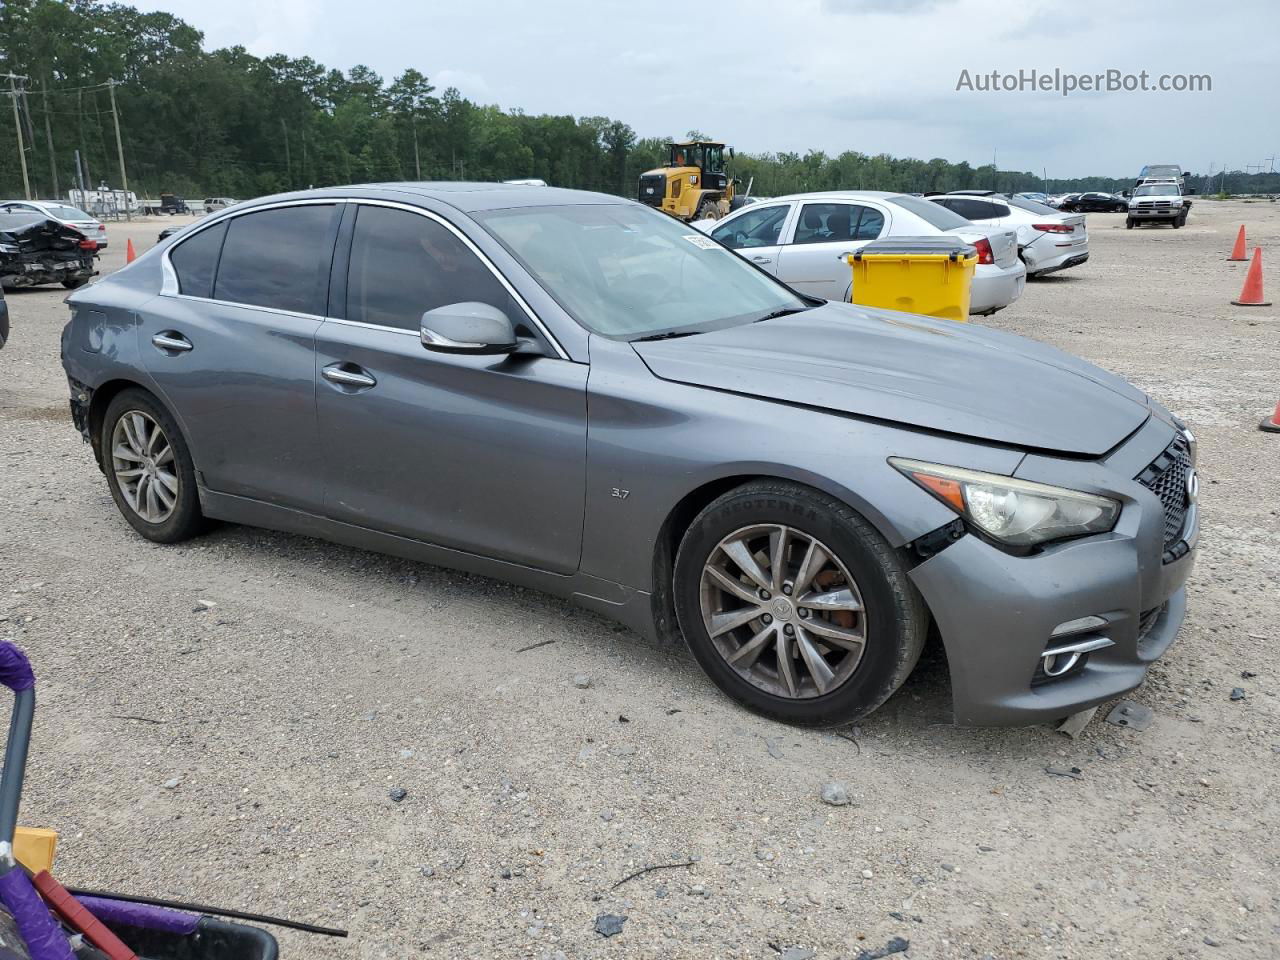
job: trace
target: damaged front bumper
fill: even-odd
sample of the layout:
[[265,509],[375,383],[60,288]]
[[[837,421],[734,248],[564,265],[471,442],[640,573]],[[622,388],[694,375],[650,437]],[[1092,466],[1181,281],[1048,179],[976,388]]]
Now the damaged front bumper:
[[1166,543],[1166,516],[1161,499],[1137,478],[1173,438],[1176,429],[1154,417],[1131,440],[1103,462],[1075,463],[1031,455],[1017,473],[1036,480],[1058,479],[1119,498],[1124,506],[1112,532],[1055,544],[1031,555],[1014,555],[970,533],[943,545],[909,573],[928,605],[944,642],[951,676],[955,721],[962,725],[1007,726],[1052,721],[1125,694],[1142,683],[1150,666],[1174,643],[1186,613],[1186,582],[1194,566],[1199,529],[1193,469],[1186,481],[1187,509],[1174,543]]

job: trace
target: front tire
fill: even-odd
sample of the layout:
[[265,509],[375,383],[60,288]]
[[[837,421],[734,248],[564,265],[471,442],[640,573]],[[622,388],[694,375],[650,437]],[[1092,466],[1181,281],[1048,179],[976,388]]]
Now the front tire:
[[1131,218],[1127,218],[1125,225],[1126,229],[1133,229],[1135,225],[1135,221]]
[[76,289],[81,287],[89,282],[89,278],[85,277],[80,278],[61,280],[62,286],[67,289]]
[[757,481],[730,491],[702,510],[685,533],[676,558],[673,589],[678,622],[694,656],[721,690],[750,710],[787,723],[814,726],[848,723],[875,710],[903,683],[919,659],[929,622],[922,598],[910,582],[900,557],[868,522],[849,506],[812,489],[780,481]]
[[203,531],[206,523],[200,511],[193,463],[185,441],[172,416],[147,392],[136,388],[122,391],[109,404],[101,426],[100,445],[103,466],[113,498],[122,515],[139,534],[155,543],[173,543],[188,539]]

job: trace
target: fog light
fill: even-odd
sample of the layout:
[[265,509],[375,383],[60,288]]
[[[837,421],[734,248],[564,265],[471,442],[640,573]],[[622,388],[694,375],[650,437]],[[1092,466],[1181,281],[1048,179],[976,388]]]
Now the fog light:
[[1106,637],[1096,636],[1084,640],[1051,647],[1042,654],[1042,670],[1047,677],[1058,677],[1067,673],[1078,664],[1085,655],[1091,652],[1114,645],[1113,641]]

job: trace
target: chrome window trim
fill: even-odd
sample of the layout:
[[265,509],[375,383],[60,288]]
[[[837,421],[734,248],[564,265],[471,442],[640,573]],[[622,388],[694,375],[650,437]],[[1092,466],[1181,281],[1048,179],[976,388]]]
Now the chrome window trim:
[[401,210],[422,216],[439,224],[460,240],[486,267],[551,345],[559,359],[571,359],[558,340],[540,319],[529,304],[483,251],[452,223],[435,212],[408,203],[370,198],[341,197],[337,198],[308,198],[279,201],[242,210],[225,211],[211,216],[197,229],[166,248],[161,257],[162,279],[161,296],[258,310],[288,316],[299,317],[387,331],[418,337],[420,332],[382,325],[296,312],[242,303],[180,294],[176,272],[170,261],[172,251],[195,236],[223,221],[261,211],[295,206],[352,204],[384,207]]

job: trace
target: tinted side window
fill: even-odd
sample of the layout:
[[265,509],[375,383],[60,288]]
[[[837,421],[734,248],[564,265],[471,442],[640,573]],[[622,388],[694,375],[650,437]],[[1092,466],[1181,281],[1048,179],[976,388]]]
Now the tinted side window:
[[990,212],[987,215],[988,217],[999,218],[1010,216],[1011,212],[1008,206],[1002,203],[991,203],[986,205]]
[[852,240],[860,208],[859,206],[843,203],[810,203],[802,206],[799,222],[796,226],[793,243],[798,244],[845,241]]
[[214,297],[219,300],[310,314],[324,314],[325,304],[322,289],[322,276],[326,281],[331,250],[326,247],[334,207],[330,205],[306,205],[262,211],[233,218],[229,226],[217,274]]
[[783,204],[750,210],[713,230],[710,235],[723,245],[733,249],[778,245],[783,224],[790,209],[789,205]]
[[355,224],[348,272],[346,320],[418,331],[423,312],[453,303],[479,301],[502,309],[517,327],[525,316],[487,266],[448,229],[431,219],[407,211],[375,206],[360,206]]
[[986,219],[996,216],[991,209],[990,205],[982,201],[959,197],[948,198],[948,207],[961,216],[971,221]]
[[185,295],[208,298],[212,296],[215,273],[227,228],[227,223],[223,222],[200,232],[177,245],[170,253],[170,261],[178,277],[179,292]]
[[854,239],[861,240],[873,240],[878,238],[883,230],[885,225],[883,213],[869,207],[863,207],[861,216],[858,222]]

